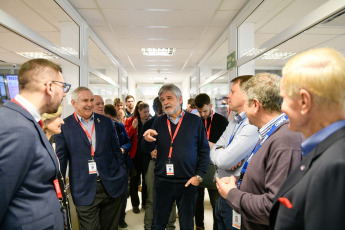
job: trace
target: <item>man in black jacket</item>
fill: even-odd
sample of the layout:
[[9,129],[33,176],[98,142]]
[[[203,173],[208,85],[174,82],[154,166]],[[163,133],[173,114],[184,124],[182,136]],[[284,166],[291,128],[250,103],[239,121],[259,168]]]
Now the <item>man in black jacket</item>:
[[271,229],[308,229],[312,230],[325,229],[338,229],[342,228],[345,216],[345,150],[345,59],[343,55],[331,48],[322,48],[307,51],[296,56],[287,63],[284,68],[280,94],[283,98],[282,111],[286,113],[290,121],[289,128],[294,131],[300,131],[306,139],[301,145],[304,157],[301,163],[288,177],[275,197],[270,215],[270,223]]

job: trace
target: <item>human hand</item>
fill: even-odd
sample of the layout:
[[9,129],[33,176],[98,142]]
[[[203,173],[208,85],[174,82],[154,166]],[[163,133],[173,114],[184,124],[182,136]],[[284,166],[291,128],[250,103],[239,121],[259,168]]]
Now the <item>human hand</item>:
[[138,125],[138,120],[139,119],[135,118],[132,123],[133,128],[136,129]]
[[[236,178],[233,176],[229,177],[227,177],[227,178],[223,180],[223,177],[222,179],[216,178],[217,182],[216,184],[219,194],[225,199],[226,199],[228,194],[231,189],[233,189],[237,188],[236,182]],[[224,183],[227,182],[229,183]]]
[[191,184],[195,186],[198,186],[200,182],[198,178],[195,176],[191,178],[190,178],[186,184],[185,183],[185,187],[187,187]]
[[157,157],[157,149],[153,150],[151,153],[151,157],[154,159],[158,158]]
[[154,130],[152,129],[148,129],[143,135],[144,139],[148,142],[151,142],[156,141],[156,138],[153,137],[159,134]]
[[234,170],[242,165],[242,161],[239,162],[239,163],[231,168],[230,169],[230,170]]
[[213,143],[209,141],[208,141],[210,149],[214,146],[215,143]]

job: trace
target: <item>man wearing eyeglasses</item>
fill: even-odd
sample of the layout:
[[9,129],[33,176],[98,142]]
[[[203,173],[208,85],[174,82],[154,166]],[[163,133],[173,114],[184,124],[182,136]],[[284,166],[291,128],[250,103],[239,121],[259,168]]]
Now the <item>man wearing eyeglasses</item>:
[[0,138],[0,182],[1,186],[0,207],[0,229],[59,229],[64,229],[62,207],[57,198],[60,194],[59,189],[54,189],[54,180],[57,179],[57,174],[59,170],[59,164],[55,154],[41,127],[41,114],[46,113],[55,113],[69,89],[70,85],[64,82],[60,66],[50,61],[43,59],[33,59],[23,64],[19,70],[18,74],[19,88],[19,94],[11,101],[7,101],[0,110],[0,121],[1,125]]

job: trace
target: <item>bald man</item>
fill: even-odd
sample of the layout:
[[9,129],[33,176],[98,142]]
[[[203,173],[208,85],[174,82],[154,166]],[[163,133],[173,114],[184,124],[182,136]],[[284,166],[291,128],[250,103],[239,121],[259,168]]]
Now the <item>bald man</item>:
[[46,113],[55,113],[71,86],[65,82],[63,77],[61,68],[53,62],[43,59],[32,59],[22,65],[18,72],[19,90],[19,94],[11,101],[6,101],[0,111],[0,121],[1,125],[0,140],[0,182],[1,186],[0,207],[0,229],[53,229],[60,230],[64,228],[63,221],[63,213],[53,183],[57,176],[59,169],[59,165],[53,149],[46,137],[39,123],[41,123],[41,114]]

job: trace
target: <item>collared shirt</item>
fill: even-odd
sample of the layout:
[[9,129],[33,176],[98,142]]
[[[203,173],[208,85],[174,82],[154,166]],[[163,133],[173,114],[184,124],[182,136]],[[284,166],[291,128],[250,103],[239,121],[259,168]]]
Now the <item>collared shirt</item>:
[[181,111],[180,116],[179,114],[176,118],[176,120],[175,120],[167,114],[168,119],[174,124],[177,125],[175,124],[179,124],[178,123],[181,118],[183,114],[183,110],[181,108]]
[[323,141],[329,136],[338,130],[344,127],[345,127],[345,120],[342,120],[335,122],[322,129],[313,135],[303,142],[302,141],[301,147],[303,152],[302,153],[302,154],[305,158],[317,145]]
[[[227,177],[233,175],[239,175],[242,167],[239,167],[232,171],[229,169],[237,164],[242,160],[248,157],[258,141],[259,137],[258,136],[257,127],[250,125],[247,117],[244,112],[239,114],[240,119],[232,119],[229,123],[226,129],[220,138],[217,142],[212,148],[210,154],[211,161],[219,168],[216,173],[218,178]],[[232,135],[234,137],[229,145],[229,143]]]
[[283,113],[273,119],[260,129],[259,130],[259,135],[261,141],[266,135],[275,123],[279,120],[284,116],[285,116],[285,113]]
[[19,102],[34,118],[36,122],[38,122],[42,119],[41,118],[40,114],[38,110],[32,103],[22,96],[18,94],[15,96],[15,100]]
[[[76,113],[79,120],[83,125],[90,135],[91,135],[92,131],[93,123],[94,125],[94,112],[91,117],[88,121],[88,122],[83,118]],[[92,135],[92,145],[95,151],[96,151],[96,131],[94,128],[94,131]]]

